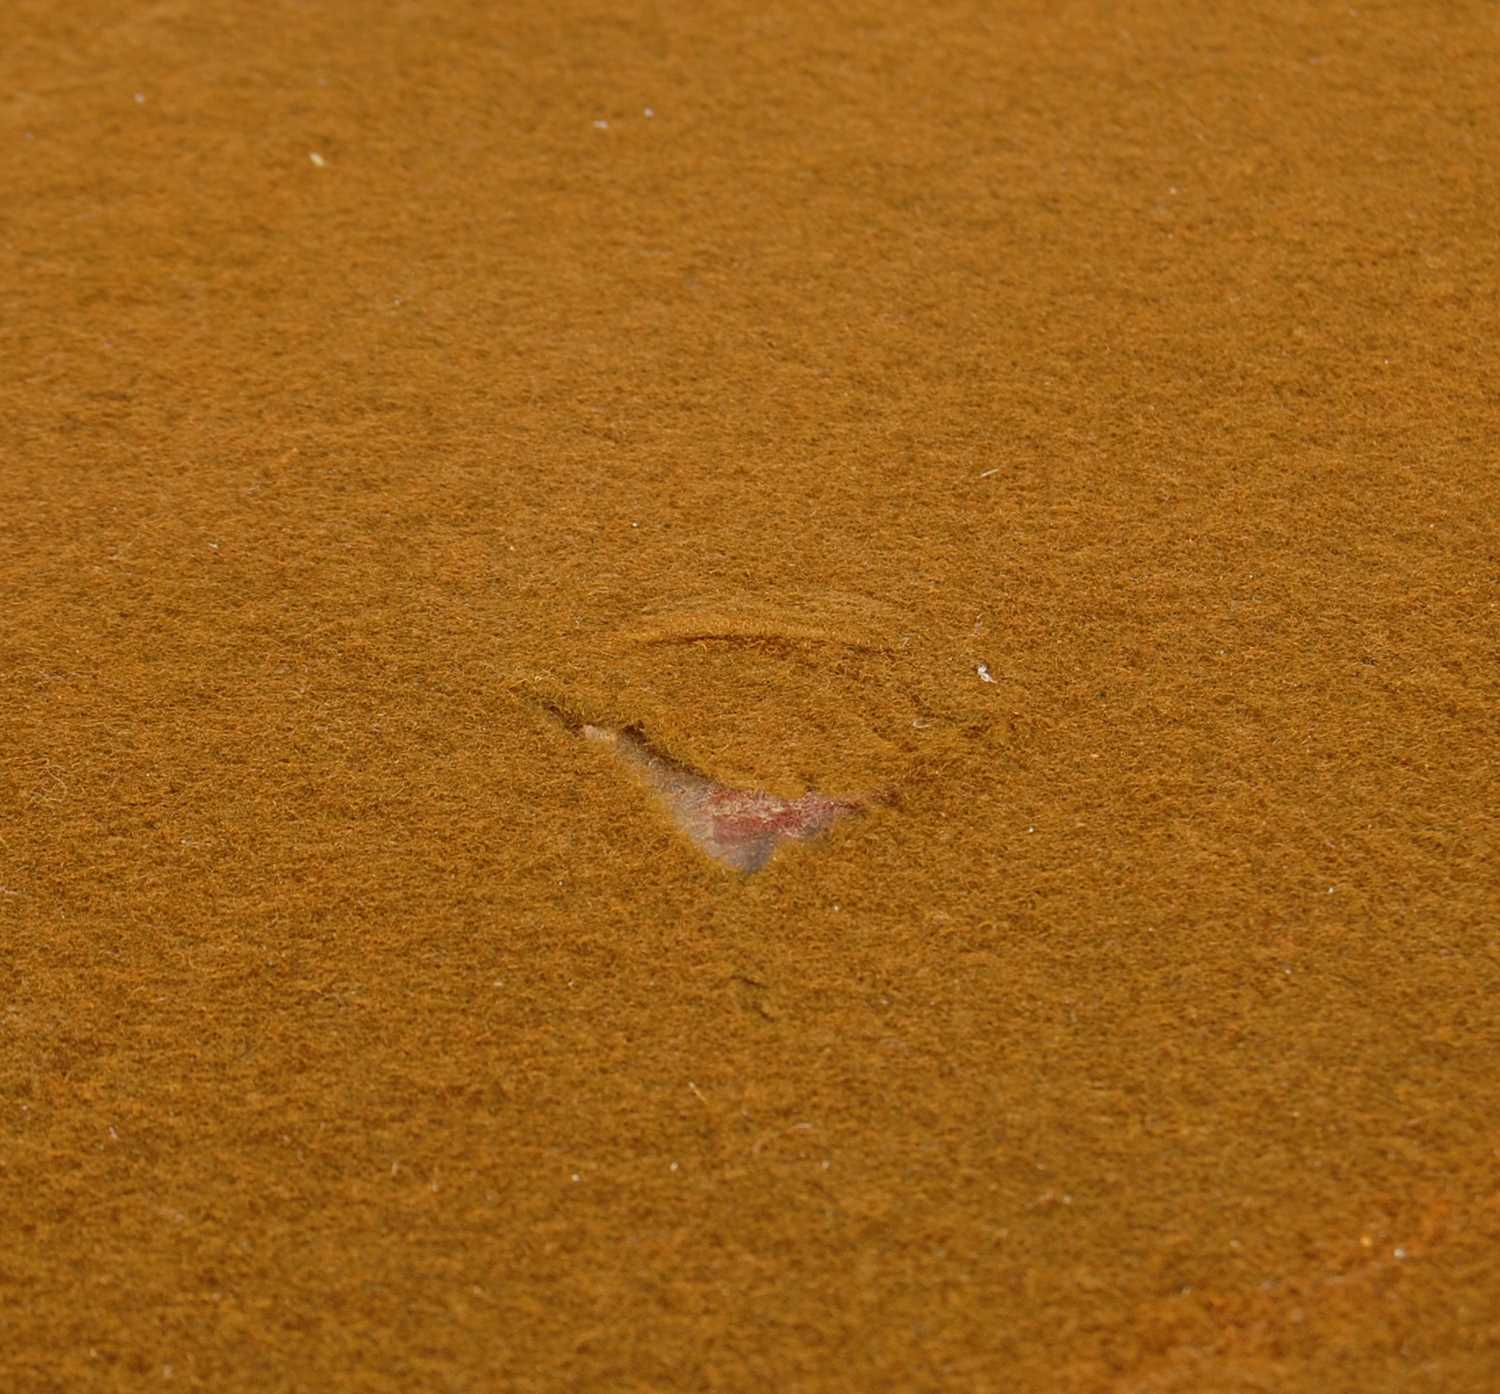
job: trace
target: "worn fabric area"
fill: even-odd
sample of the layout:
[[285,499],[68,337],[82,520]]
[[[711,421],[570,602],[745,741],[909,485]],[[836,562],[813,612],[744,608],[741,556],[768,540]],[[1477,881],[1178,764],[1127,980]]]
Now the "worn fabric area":
[[[1484,1394],[1500,1387],[1500,859],[1497,838],[1500,36],[1494,4],[915,3],[406,3],[13,0],[0,18],[0,1379],[5,1391],[723,1391]],[[707,855],[657,786],[739,819],[740,862]]]

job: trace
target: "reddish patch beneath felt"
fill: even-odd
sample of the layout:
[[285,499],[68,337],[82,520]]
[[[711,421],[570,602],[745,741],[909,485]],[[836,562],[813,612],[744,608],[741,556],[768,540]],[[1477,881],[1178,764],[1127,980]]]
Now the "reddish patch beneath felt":
[[725,789],[714,792],[704,800],[704,809],[712,821],[714,839],[723,844],[732,845],[748,843],[771,834],[805,840],[825,831],[838,817],[859,807],[853,802],[810,793],[795,801],[788,801],[766,794]]

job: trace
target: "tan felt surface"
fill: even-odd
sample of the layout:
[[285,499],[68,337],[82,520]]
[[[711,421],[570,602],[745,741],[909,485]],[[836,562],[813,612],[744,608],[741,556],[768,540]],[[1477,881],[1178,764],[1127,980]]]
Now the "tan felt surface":
[[[1500,875],[1497,871],[1500,14],[1483,2],[670,4],[12,0],[0,17],[0,1380],[3,1390],[726,1391],[1490,1394],[1500,1386]],[[629,734],[654,760],[783,811],[812,796],[862,808],[742,875],[685,838],[649,776],[582,728]]]

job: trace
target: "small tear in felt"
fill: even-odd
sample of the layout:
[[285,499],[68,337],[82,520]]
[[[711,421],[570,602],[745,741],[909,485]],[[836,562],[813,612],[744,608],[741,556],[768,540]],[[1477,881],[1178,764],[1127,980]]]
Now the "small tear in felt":
[[668,808],[679,828],[706,854],[729,867],[748,873],[763,869],[780,843],[789,840],[807,841],[827,831],[838,819],[863,807],[857,800],[832,798],[812,791],[791,801],[767,793],[730,788],[658,754],[634,732],[584,724],[580,729],[585,738],[609,746],[620,759],[638,773]]

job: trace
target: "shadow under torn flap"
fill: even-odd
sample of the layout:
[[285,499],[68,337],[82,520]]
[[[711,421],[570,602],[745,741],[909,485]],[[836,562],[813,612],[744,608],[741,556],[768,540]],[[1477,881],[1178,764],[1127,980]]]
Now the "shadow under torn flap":
[[523,683],[527,695],[575,733],[608,748],[666,805],[679,829],[708,855],[741,871],[757,871],[783,842],[815,839],[848,814],[885,800],[906,775],[915,750],[906,635],[891,607],[846,594],[826,593],[773,599],[750,597],[705,598],[658,608],[588,644],[589,664],[563,663],[541,680]]

